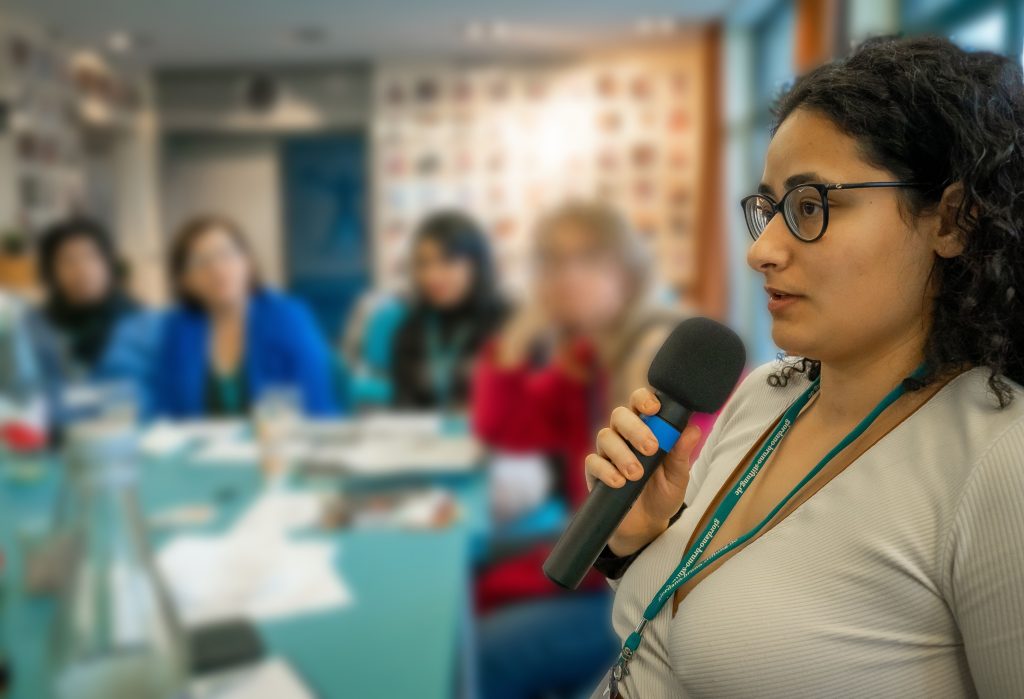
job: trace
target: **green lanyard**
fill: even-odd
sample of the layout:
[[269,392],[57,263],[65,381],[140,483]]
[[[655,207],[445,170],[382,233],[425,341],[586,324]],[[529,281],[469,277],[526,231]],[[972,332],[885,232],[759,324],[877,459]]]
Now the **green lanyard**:
[[442,347],[440,325],[436,315],[430,314],[428,321],[428,338],[429,370],[435,394],[442,409],[448,408],[451,396],[452,385],[460,354],[469,337],[470,329],[467,324],[462,324],[456,328],[448,348]]
[[240,368],[231,374],[222,376],[213,372],[211,374],[216,403],[212,412],[219,415],[238,415],[242,413],[245,407],[243,377]]
[[[777,448],[790,429],[799,414],[820,388],[820,379],[816,379],[787,410],[759,453],[753,460],[733,489],[728,492],[693,545],[684,555],[681,563],[673,572],[646,608],[641,621],[625,642],[611,674],[607,693],[614,697],[618,696],[618,684],[641,642],[645,627],[662,609],[677,589],[719,558],[757,535],[796,494],[811,480],[839,453],[862,434],[884,410],[906,392],[902,381],[790,491],[755,527],[709,555],[699,563],[694,565],[718,532],[742,496],[756,477],[769,457]],[[911,378],[922,378],[926,368],[923,363],[912,373]]]

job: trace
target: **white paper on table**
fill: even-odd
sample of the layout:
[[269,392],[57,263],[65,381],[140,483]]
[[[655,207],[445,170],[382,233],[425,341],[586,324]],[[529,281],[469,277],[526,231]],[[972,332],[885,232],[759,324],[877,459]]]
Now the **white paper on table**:
[[435,437],[446,434],[446,425],[453,417],[440,412],[406,411],[386,411],[353,418],[303,420],[296,428],[296,434],[304,439],[321,442],[348,442],[368,440],[409,440]]
[[281,658],[272,657],[253,665],[193,681],[190,687],[190,695],[198,699],[313,699],[314,696],[297,675],[291,666]]
[[254,440],[229,439],[215,441],[208,444],[202,449],[190,457],[189,461],[191,465],[234,465],[255,466],[259,459],[259,444]]
[[183,622],[190,626],[240,617],[262,621],[345,607],[352,602],[351,594],[334,568],[335,545],[329,542],[293,541],[282,535],[256,532],[249,534],[231,533],[224,536],[182,536],[175,539],[158,553],[157,562]]
[[313,466],[337,468],[353,473],[365,475],[389,475],[411,473],[442,473],[463,472],[471,470],[479,464],[483,453],[481,445],[473,437],[428,437],[400,440],[368,439],[351,446],[326,446],[311,451],[306,457],[306,462]]
[[[190,458],[190,465],[197,466],[222,466],[226,465],[251,467],[258,465],[261,454],[260,444],[254,439],[245,440],[236,439],[232,440],[224,440],[211,443]],[[303,458],[310,450],[310,445],[299,441],[290,441],[283,444],[281,448],[281,458],[287,461],[294,461]]]
[[407,440],[419,437],[433,437],[442,433],[445,420],[444,414],[438,412],[389,411],[376,414],[371,414],[358,419],[357,423],[359,431],[371,438],[378,438]]
[[153,456],[162,456],[174,453],[197,442],[226,441],[237,439],[245,430],[245,421],[230,418],[228,420],[204,420],[175,422],[163,420],[155,423],[145,431],[141,439],[140,447],[145,454]]
[[315,527],[319,520],[322,507],[322,496],[318,493],[306,491],[287,491],[271,490],[259,496],[238,519],[231,530],[234,536],[275,536],[281,533]]

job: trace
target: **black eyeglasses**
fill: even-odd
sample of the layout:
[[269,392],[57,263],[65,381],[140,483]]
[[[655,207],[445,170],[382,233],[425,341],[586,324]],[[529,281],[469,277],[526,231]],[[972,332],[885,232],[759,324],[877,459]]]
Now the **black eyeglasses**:
[[787,192],[778,203],[765,194],[756,194],[745,197],[740,201],[751,238],[755,241],[759,238],[775,214],[781,210],[787,227],[794,236],[805,242],[814,242],[823,236],[827,227],[829,217],[828,192],[835,190],[898,187],[920,187],[925,185],[919,183],[894,181],[890,182],[871,182],[832,184],[809,183],[797,186]]

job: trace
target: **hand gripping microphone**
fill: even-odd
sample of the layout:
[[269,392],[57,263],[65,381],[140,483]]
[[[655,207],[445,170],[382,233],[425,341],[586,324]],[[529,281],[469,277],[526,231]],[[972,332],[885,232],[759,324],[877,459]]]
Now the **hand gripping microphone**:
[[649,369],[648,380],[660,400],[661,408],[655,416],[642,416],[658,440],[659,450],[652,456],[642,454],[630,445],[645,473],[638,481],[627,480],[621,488],[612,488],[599,481],[567,527],[542,567],[549,579],[565,588],[576,589],[632,506],[648,481],[677,440],[693,412],[714,413],[723,405],[738,381],[746,360],[743,343],[732,330],[710,319],[696,317],[681,322],[673,331],[655,356]]

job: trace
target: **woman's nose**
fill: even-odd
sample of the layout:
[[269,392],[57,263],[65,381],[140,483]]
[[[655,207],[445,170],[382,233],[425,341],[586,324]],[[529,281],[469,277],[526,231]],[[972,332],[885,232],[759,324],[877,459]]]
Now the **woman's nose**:
[[792,245],[796,242],[786,226],[780,212],[771,219],[758,239],[749,247],[747,255],[747,263],[754,271],[763,273],[771,269],[776,269],[784,267],[789,263],[792,253]]

